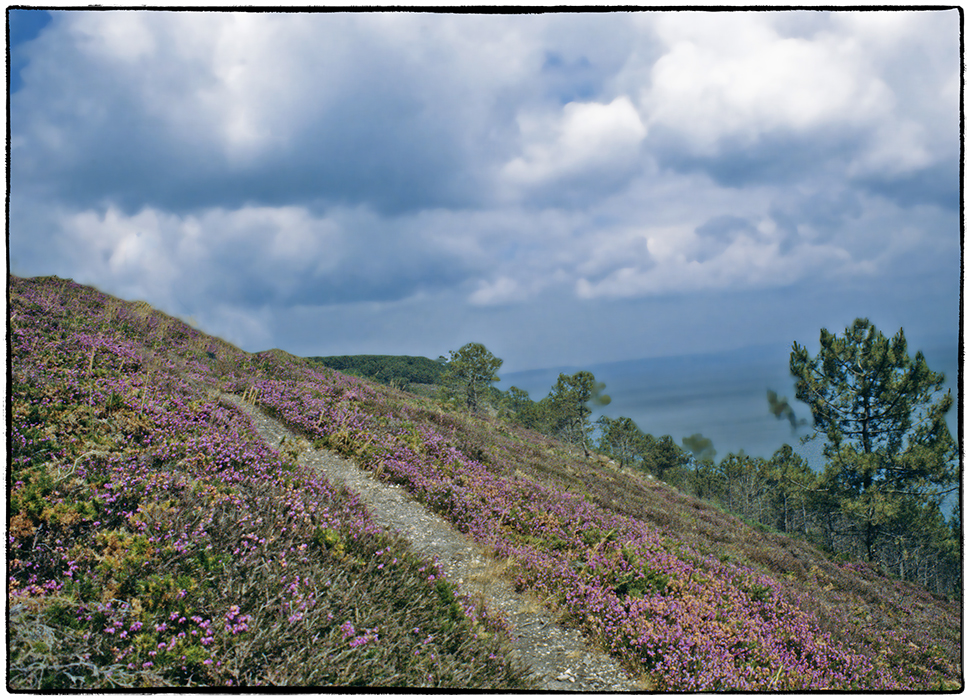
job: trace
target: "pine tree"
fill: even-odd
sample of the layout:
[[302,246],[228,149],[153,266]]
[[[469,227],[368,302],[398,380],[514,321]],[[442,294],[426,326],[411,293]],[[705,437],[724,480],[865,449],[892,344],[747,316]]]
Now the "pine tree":
[[631,465],[639,455],[645,437],[633,420],[627,417],[621,417],[616,419],[601,415],[597,422],[601,432],[599,443],[600,450],[618,461],[621,467]]
[[812,471],[806,460],[794,452],[786,443],[773,454],[767,465],[768,490],[771,495],[773,512],[775,520],[774,527],[782,532],[807,531],[808,518],[807,507],[810,492],[815,488],[817,477]]
[[589,457],[589,437],[593,427],[589,420],[592,411],[590,403],[606,406],[611,400],[609,396],[602,394],[605,384],[596,381],[593,374],[587,371],[582,371],[570,376],[561,373],[549,396],[551,405],[553,429],[563,440],[582,446],[585,456]]
[[668,471],[675,471],[689,463],[690,458],[688,454],[676,444],[671,436],[665,435],[659,438],[645,434],[640,450],[640,457],[642,468],[660,478],[664,479]]
[[957,488],[957,448],[944,419],[953,402],[950,393],[942,394],[944,375],[930,370],[921,351],[910,359],[902,329],[889,340],[866,319],[857,319],[841,337],[821,329],[819,354],[813,359],[805,348],[794,343],[790,359],[790,369],[796,380],[796,397],[810,406],[814,420],[814,437],[825,436],[824,454],[828,461],[823,481],[826,489],[839,502],[842,513],[855,523],[868,560],[873,561],[877,546],[884,534],[896,529],[911,510],[907,501],[918,507],[930,504],[938,507],[945,497]]
[[504,362],[492,354],[482,343],[468,343],[457,351],[450,351],[448,358],[441,357],[438,361],[445,365],[444,384],[463,397],[468,408],[473,411],[478,410],[484,397],[493,383],[500,380],[496,373]]

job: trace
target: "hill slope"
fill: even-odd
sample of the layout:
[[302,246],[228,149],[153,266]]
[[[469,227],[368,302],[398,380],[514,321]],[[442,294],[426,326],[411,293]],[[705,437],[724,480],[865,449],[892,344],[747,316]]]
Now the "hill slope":
[[68,281],[11,279],[10,391],[9,618],[8,688],[16,690],[153,686],[375,686],[525,688],[525,673],[507,657],[501,624],[438,578],[438,567],[414,554],[400,539],[383,535],[356,498],[296,465],[294,454],[267,447],[241,412],[211,394],[249,379],[284,376],[295,359],[279,351],[254,357],[139,303],[125,303]]
[[[490,419],[444,410],[432,401],[337,374],[277,350],[251,356],[141,305],[124,303],[62,279],[11,279],[11,539],[12,679],[68,685],[72,674],[110,684],[274,682],[267,659],[289,659],[282,682],[293,684],[361,683],[418,685],[432,667],[410,662],[415,641],[407,633],[438,622],[439,653],[453,660],[444,673],[423,683],[464,687],[514,687],[521,677],[501,655],[497,625],[471,604],[464,615],[446,583],[426,587],[430,596],[420,608],[372,580],[391,550],[410,593],[421,565],[377,534],[354,498],[296,470],[290,461],[255,445],[238,413],[209,396],[213,390],[243,395],[295,430],[403,487],[508,563],[514,585],[534,592],[657,690],[951,689],[962,685],[960,608],[859,564],[835,563],[804,543],[757,530],[699,500],[600,462],[588,463],[559,443]],[[373,600],[392,599],[392,608],[349,619],[342,590],[373,586]],[[56,673],[37,673],[45,653],[57,658]],[[330,655],[307,656],[320,639],[328,640]],[[378,620],[396,630],[376,640]],[[249,671],[250,658],[265,659],[260,671]],[[62,641],[52,650],[45,632]]]

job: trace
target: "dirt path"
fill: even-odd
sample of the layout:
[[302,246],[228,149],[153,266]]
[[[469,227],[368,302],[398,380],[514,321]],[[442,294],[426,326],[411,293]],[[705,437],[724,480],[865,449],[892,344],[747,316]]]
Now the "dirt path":
[[[328,450],[316,450],[311,447],[301,454],[300,462],[326,475],[333,483],[342,484],[357,494],[380,525],[407,538],[418,552],[438,560],[449,579],[465,593],[480,593],[491,610],[501,613],[511,624],[515,656],[533,670],[532,677],[540,689],[562,691],[635,691],[644,689],[608,656],[588,645],[577,630],[562,627],[540,601],[528,595],[516,593],[510,584],[500,577],[502,566],[464,535],[454,530],[445,520],[430,512],[399,486],[382,483],[353,463]],[[223,398],[250,415],[261,437],[271,446],[278,447],[283,440],[296,440],[297,436],[280,423],[235,396],[223,395]]]

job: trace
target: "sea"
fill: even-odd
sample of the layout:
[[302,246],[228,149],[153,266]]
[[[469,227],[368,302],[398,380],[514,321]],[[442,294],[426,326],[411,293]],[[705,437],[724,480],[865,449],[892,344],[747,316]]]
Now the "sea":
[[[581,370],[591,371],[597,380],[606,384],[604,392],[612,398],[608,405],[594,410],[593,421],[601,415],[631,418],[643,432],[657,436],[670,435],[679,446],[683,438],[699,433],[713,442],[716,461],[743,450],[746,455],[768,458],[784,444],[788,444],[817,470],[823,469],[822,438],[803,443],[803,439],[811,434],[811,413],[807,405],[795,400],[794,381],[789,372],[790,345],[761,345],[723,352],[642,359],[597,364],[585,367],[558,367],[514,372],[502,376],[497,386],[503,390],[516,386],[528,392],[532,399],[538,401],[549,394],[560,373],[569,375]],[[957,400],[959,358],[956,344],[937,344],[924,350],[929,368],[946,374],[946,386]],[[769,411],[768,390],[788,401],[794,412],[796,427],[785,417],[777,418]],[[957,408],[956,404],[948,415],[949,430],[957,437]]]

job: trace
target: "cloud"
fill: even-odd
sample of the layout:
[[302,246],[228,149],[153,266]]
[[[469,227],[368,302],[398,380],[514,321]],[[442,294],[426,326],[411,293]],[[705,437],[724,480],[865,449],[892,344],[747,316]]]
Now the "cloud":
[[[507,319],[570,345],[581,341],[553,327],[579,316],[605,333],[615,308],[662,309],[668,300],[792,293],[819,284],[833,295],[869,285],[886,289],[904,276],[913,287],[953,295],[948,265],[959,272],[959,14],[952,11],[907,13],[849,12],[614,13],[483,16],[410,12],[300,14],[139,11],[51,11],[52,21],[36,38],[13,47],[24,84],[11,95],[10,250],[14,271],[68,276],[228,328],[237,323],[252,343],[267,344],[278,334],[307,339],[319,321],[373,349],[383,328],[401,338],[442,322],[449,333],[480,332],[487,320]],[[596,347],[637,352],[631,335]],[[368,329],[349,329],[355,312],[367,317]],[[538,324],[553,304],[558,315]]]
[[741,236],[756,237],[758,232],[755,226],[744,218],[730,215],[723,215],[712,218],[696,229],[696,237],[699,242],[698,249],[694,256],[696,260],[703,262],[723,253],[729,246]]
[[931,188],[908,185],[928,179],[938,185],[940,168],[951,178],[955,167],[953,152],[958,139],[958,15],[954,12],[844,12],[822,13],[782,12],[717,14],[674,13],[661,15],[655,24],[656,35],[667,49],[651,68],[651,82],[641,90],[638,104],[651,132],[645,145],[667,168],[705,172],[721,185],[739,187],[777,182],[786,184],[833,177],[907,205],[919,202],[956,206],[952,189],[943,195]]
[[[776,197],[765,213],[753,216],[717,215],[693,225],[655,225],[628,229],[621,235],[599,237],[605,250],[624,250],[619,256],[602,255],[610,263],[599,266],[593,276],[591,266],[576,266],[575,294],[584,299],[624,299],[711,291],[778,289],[809,282],[837,287],[871,284],[914,274],[914,266],[925,272],[957,253],[958,237],[939,234],[955,231],[956,218],[944,209],[931,215],[925,208],[891,206],[881,199],[839,190],[824,190],[803,194],[795,192]],[[633,242],[644,243],[646,250],[638,254]],[[704,201],[699,204],[700,210],[709,209]],[[626,242],[625,249],[617,245],[620,239]]]
[[504,275],[493,281],[481,281],[478,287],[469,297],[470,303],[477,306],[493,306],[522,301],[531,296],[530,290],[515,280]]
[[[576,293],[582,298],[630,298],[736,287],[761,286],[767,284],[784,284],[794,271],[791,261],[780,256],[776,243],[756,239],[756,230],[747,224],[733,229],[723,227],[723,220],[716,220],[694,230],[683,227],[667,227],[648,229],[640,232],[646,243],[649,263],[619,266],[596,282],[584,277],[576,283]],[[723,236],[711,235],[716,228]]]
[[[265,305],[284,306],[307,304],[321,306],[359,301],[397,300],[460,283],[468,274],[467,265],[455,251],[440,250],[418,230],[390,230],[388,222],[366,211],[338,209],[319,217],[302,207],[246,207],[236,210],[210,209],[198,214],[178,215],[148,208],[130,216],[115,207],[62,213],[50,223],[57,229],[55,243],[60,264],[69,263],[80,280],[111,279],[114,293],[149,297],[150,302],[196,315],[200,301],[257,309]],[[17,246],[34,258],[44,255],[52,240],[44,240],[31,247]]]
[[131,214],[146,206],[173,211],[250,206],[367,206],[386,214],[455,207],[480,208],[511,201],[547,206],[583,206],[620,191],[657,160],[665,167],[706,173],[723,186],[796,181],[840,167],[857,184],[888,196],[913,196],[908,184],[934,178],[943,158],[952,172],[959,94],[958,47],[951,13],[905,13],[907,22],[893,20],[893,13],[645,13],[531,17],[430,16],[417,13],[315,14],[54,11],[54,23],[31,45],[26,88],[14,94],[11,109],[14,188],[81,207],[111,203]]
[[279,206],[310,201],[353,206],[364,203],[385,213],[479,201],[486,170],[468,169],[468,159],[496,157],[486,132],[494,128],[495,92],[519,81],[531,54],[538,49],[519,40],[503,21],[472,22],[468,17],[447,20],[433,33],[419,14],[365,15],[319,14],[300,16],[249,13],[55,12],[54,27],[37,40],[25,89],[14,96],[11,125],[17,134],[13,184],[82,206],[109,201],[131,213],[146,205],[173,210],[253,204]]
[[817,35],[812,40],[781,36],[771,25],[771,15],[760,13],[736,13],[726,17],[697,13],[674,13],[658,18],[657,33],[670,50],[653,65],[652,84],[641,98],[650,123],[671,127],[688,137],[691,148],[698,154],[713,155],[724,138],[746,145],[754,144],[763,134],[779,130],[802,133],[833,123],[852,125],[868,122],[890,107],[892,95],[880,78],[869,73],[857,48],[850,39],[830,34]]
[[523,152],[505,165],[501,174],[515,189],[532,187],[576,179],[601,178],[606,176],[612,181],[624,180],[623,175],[630,173],[637,164],[639,144],[648,133],[628,96],[619,96],[608,104],[573,102],[566,104],[559,114],[542,116],[523,115],[518,118],[524,141]]
[[959,211],[960,206],[959,171],[959,163],[954,157],[913,172],[906,173],[874,172],[853,179],[852,182],[870,193],[880,195],[902,207],[909,207],[928,204],[947,209],[955,213]]

